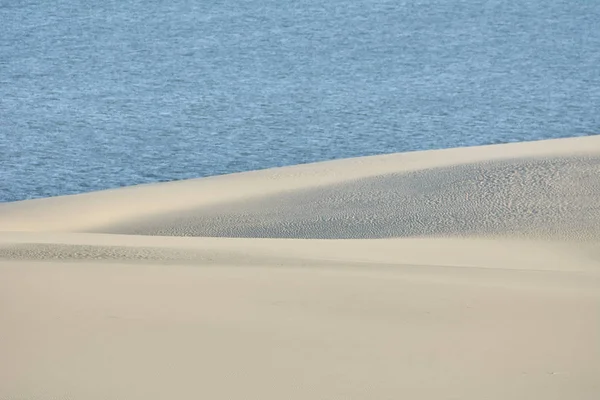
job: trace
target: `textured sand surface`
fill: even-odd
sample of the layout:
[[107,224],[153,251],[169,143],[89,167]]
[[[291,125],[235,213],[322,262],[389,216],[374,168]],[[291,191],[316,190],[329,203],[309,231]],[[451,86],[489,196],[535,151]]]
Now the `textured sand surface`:
[[600,399],[600,136],[359,158],[186,181],[133,187],[79,195],[0,204],[0,399],[115,398],[138,399],[189,398],[232,399]]

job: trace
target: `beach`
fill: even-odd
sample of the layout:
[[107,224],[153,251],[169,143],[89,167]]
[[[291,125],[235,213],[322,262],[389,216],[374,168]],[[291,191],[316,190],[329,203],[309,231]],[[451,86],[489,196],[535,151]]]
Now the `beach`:
[[15,202],[0,205],[0,399],[148,399],[179,398],[242,399],[598,399],[600,393],[600,136],[584,137],[371,156]]

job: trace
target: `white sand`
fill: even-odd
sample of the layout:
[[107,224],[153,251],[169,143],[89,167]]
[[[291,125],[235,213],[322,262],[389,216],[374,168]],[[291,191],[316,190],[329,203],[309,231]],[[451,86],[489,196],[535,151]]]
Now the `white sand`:
[[0,399],[468,399],[600,399],[600,136],[591,137],[358,158],[194,180],[133,187],[78,195],[0,204]]

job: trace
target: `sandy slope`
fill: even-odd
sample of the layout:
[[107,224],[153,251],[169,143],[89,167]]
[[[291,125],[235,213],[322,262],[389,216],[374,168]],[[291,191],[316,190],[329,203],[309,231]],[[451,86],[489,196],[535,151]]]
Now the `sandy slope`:
[[358,158],[187,181],[142,186],[71,196],[0,204],[0,398],[157,399],[169,398],[252,399],[508,399],[600,399],[600,136],[581,138]]

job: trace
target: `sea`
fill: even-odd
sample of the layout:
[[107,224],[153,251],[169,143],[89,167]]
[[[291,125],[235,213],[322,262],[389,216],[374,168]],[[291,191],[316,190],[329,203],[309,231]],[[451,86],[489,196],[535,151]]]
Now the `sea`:
[[600,134],[600,0],[102,0],[0,0],[0,202],[64,195],[152,182],[169,181],[366,155]]

